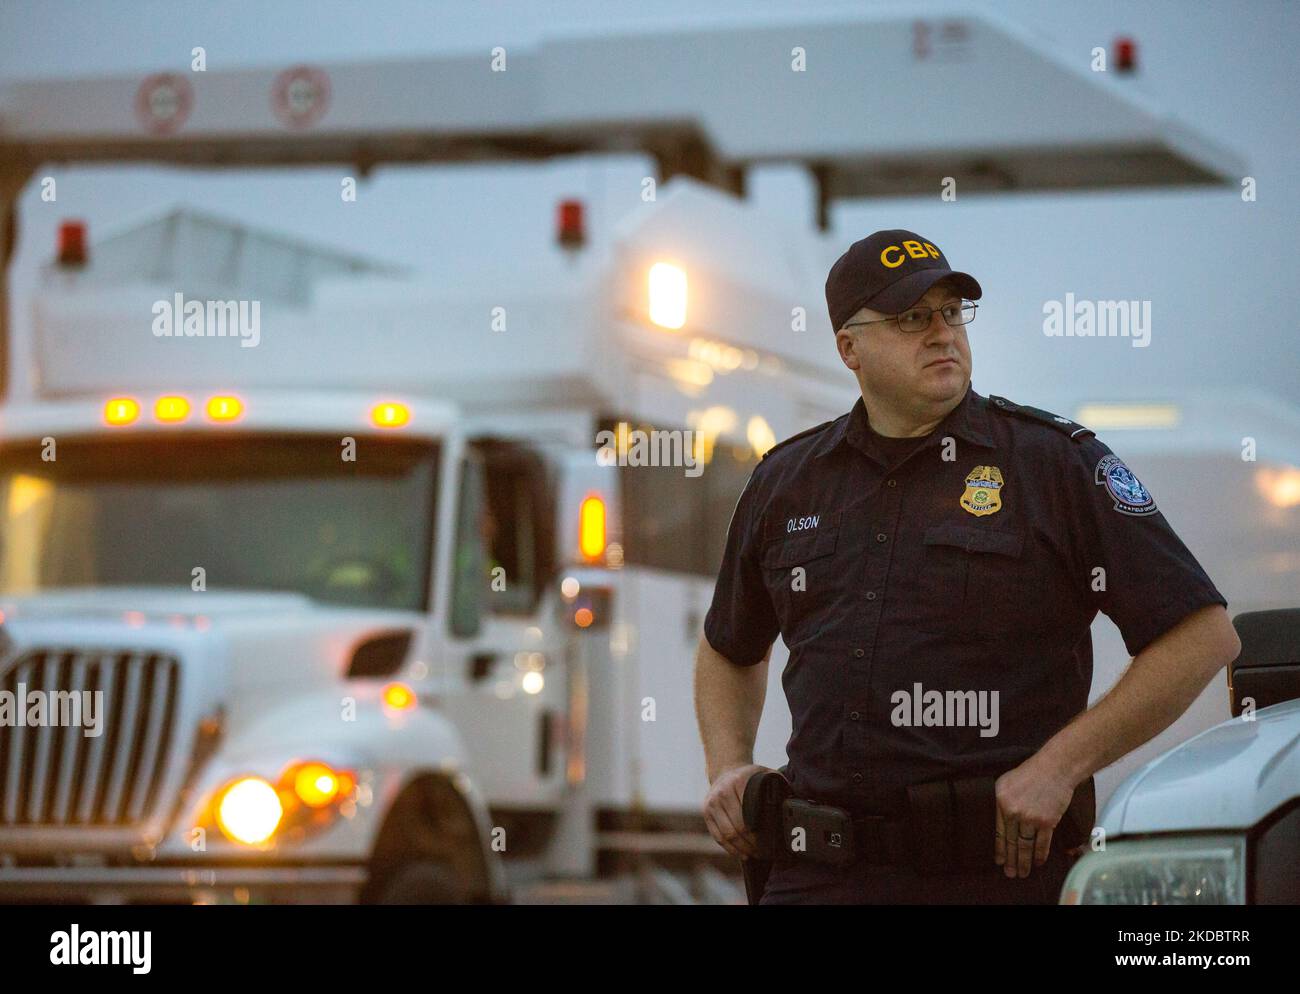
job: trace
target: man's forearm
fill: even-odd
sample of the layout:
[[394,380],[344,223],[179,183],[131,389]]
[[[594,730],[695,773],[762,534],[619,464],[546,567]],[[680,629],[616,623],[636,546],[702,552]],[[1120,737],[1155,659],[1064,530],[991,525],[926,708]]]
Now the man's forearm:
[[1118,683],[1095,705],[1066,726],[1042,747],[1035,759],[1049,764],[1075,785],[1145,743],[1174,722],[1189,707],[1216,672],[1238,655],[1240,644],[1223,607],[1215,605],[1193,613],[1137,655]]
[[711,784],[721,771],[751,763],[754,744],[765,698],[769,653],[755,666],[737,666],[713,649],[706,639],[701,638],[696,656],[695,679],[696,713],[705,755],[707,776]]

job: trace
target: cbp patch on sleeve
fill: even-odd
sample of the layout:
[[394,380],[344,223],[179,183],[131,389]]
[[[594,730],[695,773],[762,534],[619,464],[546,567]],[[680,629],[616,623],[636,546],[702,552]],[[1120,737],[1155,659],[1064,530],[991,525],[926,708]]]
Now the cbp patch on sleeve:
[[1155,512],[1157,508],[1153,498],[1144,486],[1119,457],[1113,454],[1108,454],[1101,459],[1096,468],[1095,483],[1106,487],[1108,493],[1114,501],[1114,509],[1122,513],[1136,515],[1143,515]]

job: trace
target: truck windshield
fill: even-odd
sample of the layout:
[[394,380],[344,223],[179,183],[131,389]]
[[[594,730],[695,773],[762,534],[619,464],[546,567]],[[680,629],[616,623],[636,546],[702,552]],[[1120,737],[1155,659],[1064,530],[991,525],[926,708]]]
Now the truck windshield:
[[249,436],[171,435],[57,440],[56,446],[8,444],[0,449],[0,594],[23,594],[58,588],[108,586],[176,586],[188,589],[297,591],[320,601],[357,606],[421,610],[428,602],[428,560],[432,547],[438,453],[435,443],[359,437],[351,453],[344,438],[301,435]]

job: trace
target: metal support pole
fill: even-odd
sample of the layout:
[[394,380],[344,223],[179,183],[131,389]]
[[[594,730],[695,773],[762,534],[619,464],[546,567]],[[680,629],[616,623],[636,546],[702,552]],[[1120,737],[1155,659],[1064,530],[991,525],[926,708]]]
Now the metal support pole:
[[18,227],[18,197],[34,171],[34,166],[26,161],[12,160],[0,166],[0,401],[6,397],[10,386],[11,364],[13,352],[10,332],[11,322],[9,294],[9,266],[17,247]]

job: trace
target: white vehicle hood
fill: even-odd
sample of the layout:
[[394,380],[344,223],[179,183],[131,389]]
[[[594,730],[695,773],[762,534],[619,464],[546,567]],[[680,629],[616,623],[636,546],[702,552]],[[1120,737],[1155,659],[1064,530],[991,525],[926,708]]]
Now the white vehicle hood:
[[277,592],[193,592],[183,589],[121,587],[67,590],[0,599],[5,629],[18,651],[37,645],[66,647],[119,645],[147,649],[173,648],[195,661],[214,692],[226,699],[227,718],[232,730],[287,693],[342,682],[357,644],[375,635],[401,630],[417,632],[423,617],[411,612],[324,605],[298,594]]
[[169,617],[193,620],[201,617],[227,619],[267,613],[301,612],[313,606],[309,598],[293,593],[250,591],[233,592],[217,591],[192,592],[186,588],[136,587],[89,587],[44,591],[28,595],[0,597],[0,604],[9,616],[45,620],[54,618],[105,619],[125,620],[126,613],[138,612],[155,621]]
[[1257,711],[1253,722],[1235,717],[1199,734],[1145,765],[1121,784],[1108,801],[1100,821],[1108,836],[1210,830],[1246,830],[1285,802],[1300,795],[1300,701],[1288,701]]

